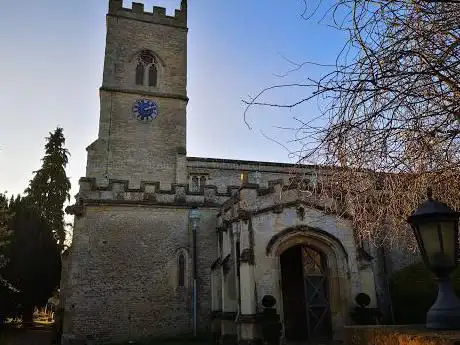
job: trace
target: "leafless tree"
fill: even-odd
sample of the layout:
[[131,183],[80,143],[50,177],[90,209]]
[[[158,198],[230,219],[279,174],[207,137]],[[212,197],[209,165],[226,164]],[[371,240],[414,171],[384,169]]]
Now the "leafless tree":
[[[299,163],[312,162],[319,165],[333,167],[319,185],[318,193],[339,193],[346,202],[346,212],[351,214],[358,236],[377,245],[398,244],[414,249],[413,237],[407,227],[406,218],[424,197],[427,186],[432,186],[435,197],[460,210],[460,1],[400,0],[337,0],[322,14],[336,29],[348,33],[343,49],[332,66],[316,64],[323,72],[320,78],[307,77],[307,83],[277,85],[263,89],[258,95],[246,100],[247,110],[256,105],[283,108],[294,108],[305,102],[318,102],[320,111],[319,121],[308,118],[300,119],[296,135],[302,147]],[[289,104],[269,103],[270,91],[288,87],[305,87],[305,97]],[[327,2],[320,0],[316,4],[306,0],[304,16],[309,21]],[[294,64],[293,72],[312,62]]]

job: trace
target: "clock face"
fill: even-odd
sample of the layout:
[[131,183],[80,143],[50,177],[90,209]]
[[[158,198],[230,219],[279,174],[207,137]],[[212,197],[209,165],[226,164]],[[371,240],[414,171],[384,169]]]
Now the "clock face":
[[136,101],[133,107],[133,114],[140,120],[144,121],[148,121],[152,120],[156,118],[158,114],[158,108],[155,102],[145,99],[141,99]]

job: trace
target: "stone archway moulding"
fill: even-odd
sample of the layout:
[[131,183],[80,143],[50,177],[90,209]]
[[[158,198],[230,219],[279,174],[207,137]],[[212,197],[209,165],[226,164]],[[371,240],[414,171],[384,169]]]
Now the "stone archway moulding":
[[342,281],[342,291],[335,289],[335,297],[336,301],[347,298],[350,287],[349,284],[350,275],[349,258],[347,251],[339,239],[321,229],[302,225],[285,229],[272,237],[266,247],[266,256],[274,258],[279,258],[282,253],[289,248],[296,245],[305,245],[313,247],[325,254],[328,265],[328,274],[331,279],[338,279]]
[[132,63],[136,61],[137,56],[144,50],[149,51],[157,58],[160,63],[161,66],[164,67],[166,66],[165,62],[161,56],[155,51],[149,48],[144,48],[146,49],[141,49],[132,54],[131,55],[129,59],[129,63]]
[[[328,285],[334,338],[340,339],[342,326],[346,324],[351,288],[349,261],[349,256],[347,251],[339,239],[321,229],[303,225],[285,229],[272,237],[266,247],[266,253],[267,257],[277,258],[277,270],[275,282],[279,281],[281,268],[279,259],[282,253],[289,248],[298,245],[304,245],[312,247],[322,252],[326,256],[327,268],[329,279]],[[282,299],[280,294],[280,307],[282,316],[284,307]],[[278,287],[281,294],[282,286]]]
[[332,249],[337,254],[343,258],[348,264],[348,255],[347,251],[339,239],[327,232],[319,228],[302,225],[303,226],[291,227],[283,230],[272,237],[266,247],[266,256],[280,255],[283,251],[292,246],[298,244],[308,244],[315,246],[324,251],[324,246],[330,248],[328,251],[326,248],[325,252],[329,252]]

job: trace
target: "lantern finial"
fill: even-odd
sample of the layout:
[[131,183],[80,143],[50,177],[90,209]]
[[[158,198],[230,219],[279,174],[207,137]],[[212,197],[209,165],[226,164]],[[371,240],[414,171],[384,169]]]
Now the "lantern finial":
[[428,187],[427,190],[427,198],[430,200],[432,200],[433,194],[432,188],[430,187]]

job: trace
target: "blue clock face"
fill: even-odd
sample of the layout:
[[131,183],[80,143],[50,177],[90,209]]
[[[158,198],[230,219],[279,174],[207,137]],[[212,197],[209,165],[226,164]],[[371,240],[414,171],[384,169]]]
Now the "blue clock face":
[[146,99],[142,99],[136,101],[133,107],[133,114],[140,120],[144,121],[148,121],[152,120],[156,118],[158,114],[158,108],[155,102]]

